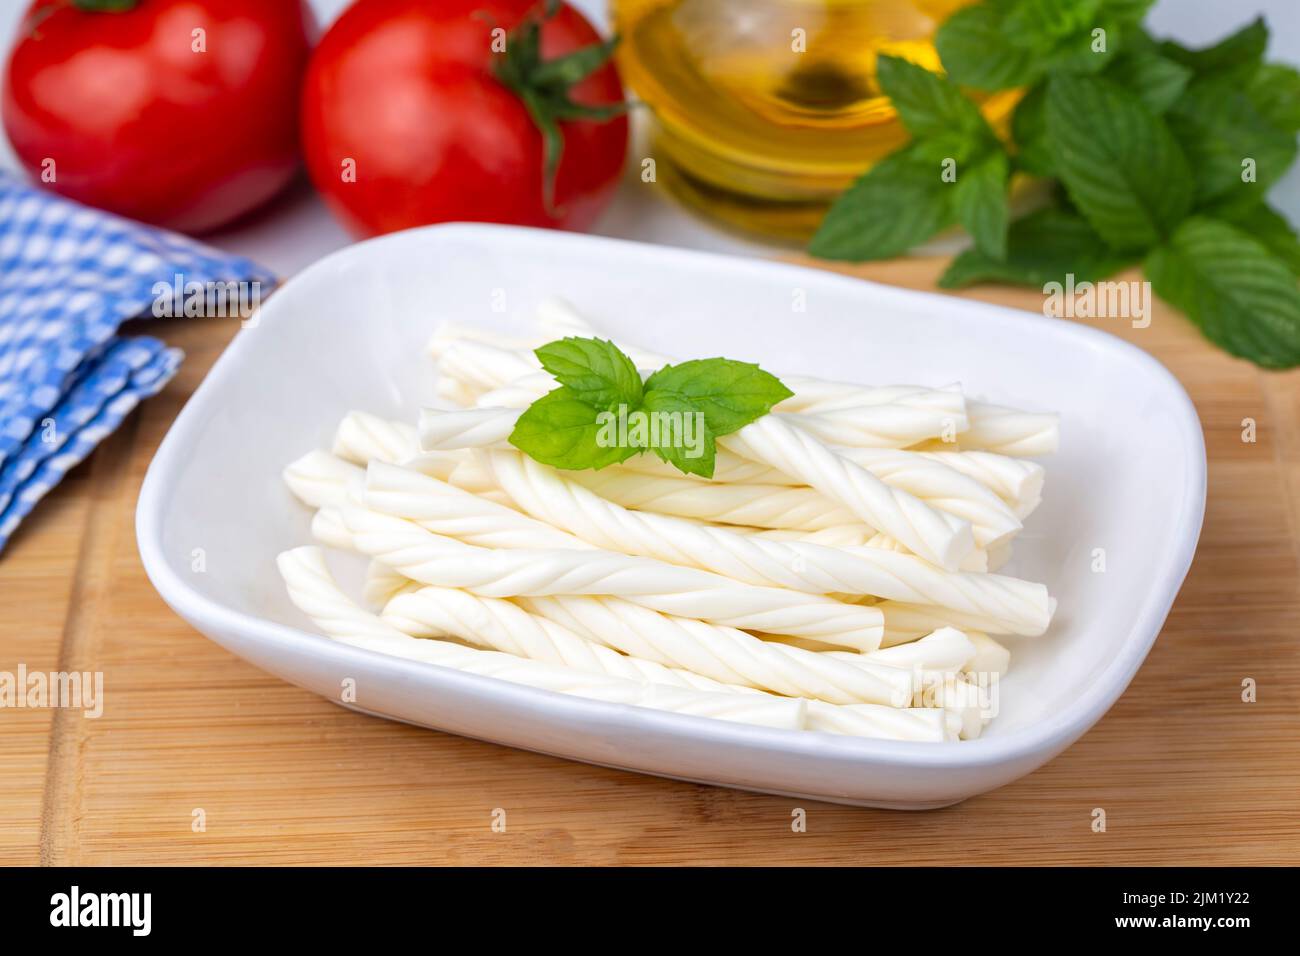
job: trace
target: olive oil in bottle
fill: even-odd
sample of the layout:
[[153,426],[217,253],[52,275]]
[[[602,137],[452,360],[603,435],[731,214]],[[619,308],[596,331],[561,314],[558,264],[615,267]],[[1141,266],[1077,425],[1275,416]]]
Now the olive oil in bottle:
[[[932,38],[945,17],[971,0],[614,0],[615,25],[622,37],[618,55],[623,78],[655,115],[654,151],[657,177],[687,203],[731,225],[774,238],[802,241],[814,231],[832,200],[873,163],[906,143],[907,134],[875,78],[875,61],[880,54],[900,56],[936,71],[941,69]],[[1018,94],[1004,93],[988,97],[982,104],[992,123],[1004,122]]]

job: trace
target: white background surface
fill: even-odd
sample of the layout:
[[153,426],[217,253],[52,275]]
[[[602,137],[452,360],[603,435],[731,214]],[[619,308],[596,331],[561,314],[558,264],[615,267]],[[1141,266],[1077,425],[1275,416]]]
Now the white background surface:
[[[214,245],[251,256],[284,277],[320,257],[352,241],[348,234],[334,221],[305,182],[241,227],[204,237]],[[1243,25],[1263,11],[1272,31],[1270,57],[1300,64],[1300,0],[1159,0],[1147,24],[1156,35],[1173,37],[1194,44],[1206,44]],[[656,185],[644,184],[633,174],[637,164],[629,163],[629,179],[595,231],[602,234],[689,247],[745,254],[765,254],[773,251],[715,228],[678,207]],[[1300,224],[1300,163],[1274,190],[1274,201],[1294,223]],[[0,0],[0,47],[7,53],[26,5],[26,0]],[[310,0],[322,26],[330,23],[351,0]],[[570,0],[600,24],[604,24],[607,0]],[[0,167],[16,168],[16,162],[6,140],[0,137]]]

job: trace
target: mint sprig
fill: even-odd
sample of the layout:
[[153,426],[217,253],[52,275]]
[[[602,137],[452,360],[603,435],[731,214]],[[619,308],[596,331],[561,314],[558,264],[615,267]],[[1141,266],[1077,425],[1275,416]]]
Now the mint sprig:
[[[1151,38],[1140,26],[1152,0],[987,0],[955,12],[935,35],[944,76],[888,56],[879,59],[878,78],[913,140],[872,167],[833,204],[808,249],[822,258],[859,261],[893,257],[958,223],[971,235],[975,247],[955,258],[939,284],[949,289],[987,280],[1041,286],[1050,282],[1097,281],[1141,261],[1157,293],[1184,312],[1224,349],[1270,368],[1300,365],[1300,324],[1294,311],[1300,273],[1300,240],[1287,221],[1266,205],[1263,197],[1296,161],[1300,119],[1300,70],[1263,61],[1269,33],[1262,19],[1201,50]],[[1000,142],[964,90],[995,91],[1017,88],[1025,91],[1011,118],[1009,142]],[[1014,173],[1055,180],[1051,206],[1009,223],[1007,195]]]
[[912,143],[880,161],[850,187],[831,209],[810,244],[811,253],[822,258],[861,261],[894,257],[958,222],[972,231],[976,241],[997,255],[1005,244],[1007,165],[999,157],[1004,148],[978,110],[949,80],[897,57],[882,56],[878,58],[877,79],[899,109],[901,120],[913,135]]
[[616,408],[620,403],[635,407],[642,401],[643,388],[641,377],[633,361],[611,342],[599,339],[570,337],[549,343],[535,350],[542,367],[571,392],[575,399],[601,409]]
[[644,381],[630,358],[612,343],[600,339],[571,337],[545,344],[535,351],[544,368],[555,377],[560,386],[532,403],[521,415],[508,441],[539,462],[567,470],[602,469],[648,451],[687,474],[711,478],[715,470],[716,438],[731,433],[760,418],[793,393],[775,377],[753,364],[720,358],[687,361],[657,370]]

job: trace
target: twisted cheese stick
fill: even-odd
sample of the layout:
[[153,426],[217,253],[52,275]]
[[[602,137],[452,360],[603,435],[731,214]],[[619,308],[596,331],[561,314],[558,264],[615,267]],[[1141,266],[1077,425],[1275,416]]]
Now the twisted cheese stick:
[[[867,702],[902,707],[912,700],[913,673],[906,669],[885,665],[869,660],[867,655],[846,655],[856,660],[844,660],[782,644],[763,641],[740,630],[673,615],[665,615],[617,598],[570,595],[517,597],[514,601],[527,611],[550,620],[589,641],[604,644],[634,656],[689,670],[716,680],[840,704]],[[409,601],[394,601],[388,610],[411,606]]]
[[724,447],[795,477],[843,505],[868,525],[901,542],[908,550],[944,568],[955,569],[975,545],[969,522],[933,509],[909,493],[889,487],[864,468],[834,454],[821,442],[777,416],[767,415],[718,440]]
[[447,349],[460,341],[468,341],[509,350],[532,350],[546,341],[535,336],[518,336],[486,329],[479,325],[451,320],[445,320],[438,324],[426,345],[427,354],[437,362]]
[[975,674],[995,674],[1002,677],[1008,672],[1010,661],[1010,653],[1008,649],[981,632],[971,632],[968,636],[977,652],[962,667],[963,672]]
[[[995,633],[1020,633],[989,628],[982,617],[957,611],[910,603],[886,600],[873,605],[885,615],[885,634],[881,647],[889,647],[910,642],[942,626],[952,626],[969,633],[991,630]],[[1054,599],[1051,606],[1054,612]]]
[[418,431],[421,448],[427,452],[498,446],[504,446],[521,413],[520,409],[503,409],[493,407],[450,412],[429,408],[421,408]]
[[[791,398],[777,405],[776,412],[827,443],[863,447],[900,448],[934,439],[951,441],[970,427],[964,399],[960,393],[890,387],[867,390],[866,404],[843,407],[802,409],[796,413],[788,413]],[[467,344],[463,350],[448,352],[440,368],[443,375],[474,397],[476,406],[525,407],[558,385],[548,373],[534,369],[528,372],[529,362],[510,353],[502,354],[488,346]],[[524,373],[494,385],[494,381],[516,372]],[[801,380],[797,378],[786,381],[793,390]],[[923,399],[911,400],[912,394],[923,392]],[[897,402],[886,400],[898,396]]]
[[607,469],[593,472],[572,472],[570,478],[602,497],[633,510],[650,511],[734,525],[812,531],[853,524],[858,520],[854,515],[811,488],[755,484],[730,484],[669,477],[659,478]]
[[381,608],[399,594],[419,589],[423,586],[376,560],[371,560],[367,567],[362,587],[363,599],[372,606]]
[[358,508],[345,508],[341,514],[356,549],[423,583],[460,588],[485,596],[510,597],[523,595],[594,594],[621,596],[634,603],[678,616],[699,618],[734,627],[811,637],[844,647],[872,650],[878,645],[882,618],[874,608],[845,604],[824,597],[774,588],[749,586],[710,572],[599,550],[486,550],[435,534],[410,521]]
[[853,454],[844,456],[877,477],[887,485],[907,491],[931,507],[969,521],[976,544],[985,549],[1008,540],[1024,528],[1015,513],[998,496],[975,480],[943,463],[912,452],[888,449],[852,449]]
[[955,417],[947,412],[896,405],[877,405],[845,408],[822,412],[802,412],[798,413],[774,412],[776,419],[798,428],[827,445],[857,447],[899,449],[930,441],[957,441],[960,432],[962,438],[969,425],[966,415]]
[[518,452],[492,450],[485,457],[502,488],[521,510],[610,551],[623,551],[677,564],[701,566],[735,580],[817,593],[862,594],[954,609],[970,616],[976,629],[1000,633],[1041,634],[1046,628],[1051,616],[1050,600],[1044,586],[999,575],[946,572],[914,556],[881,548],[833,549],[802,541],[775,541],[696,524],[669,516],[632,512],[604,500]]
[[480,394],[511,383],[537,376],[539,391],[535,398],[555,387],[557,382],[541,370],[540,360],[529,350],[512,350],[484,343],[465,340],[458,340],[445,345],[439,358],[437,368],[440,378],[453,380],[463,385],[473,394]]
[[[450,589],[423,587],[385,570],[375,571],[379,594],[387,593],[395,603],[384,611],[383,620],[411,637],[457,636],[500,651],[592,672],[722,693],[766,693],[753,686],[725,683],[690,671],[619,653],[602,644],[587,641],[550,619],[529,613],[509,600],[479,597]],[[807,700],[807,729],[871,738],[937,741],[956,737],[960,727],[951,725],[953,716],[933,708],[910,708],[903,712],[887,705],[867,704],[838,705],[816,700]],[[957,659],[951,640],[930,643],[928,638],[914,643],[919,653],[905,659],[891,652],[890,659],[908,668],[945,665]]]
[[[932,408],[945,407],[959,417],[964,416],[964,403],[959,389],[932,389],[913,386],[893,386],[875,387],[833,382],[805,376],[782,376],[783,380],[796,394],[779,405],[779,411],[827,410],[852,406],[865,406],[900,403]],[[590,337],[600,334],[570,303],[553,297],[537,306],[535,321],[540,333],[537,344],[567,336]],[[614,343],[641,368],[656,369],[668,364],[675,364],[680,360],[621,342]],[[491,343],[500,348],[510,348],[506,342],[499,340]]]
[[[794,648],[766,644],[740,630],[713,628],[700,622],[670,619],[620,599],[583,597],[517,599],[517,603],[444,588],[425,588],[396,596],[384,609],[383,619],[404,632],[419,637],[449,633],[517,655],[589,670],[616,668],[610,671],[624,677],[635,668],[646,679],[654,679],[652,668],[674,667],[722,683],[776,691],[792,696],[813,697],[837,704],[866,702],[901,706],[913,698],[911,671],[865,661],[858,664],[834,661]],[[553,609],[570,605],[601,608],[604,620],[621,625],[612,631],[570,627]],[[552,613],[534,610],[534,606],[552,609]]]
[[[1011,507],[1017,516],[1022,519],[1035,508],[1041,497],[1045,474],[1043,467],[1036,462],[980,451],[929,451],[917,453],[924,458],[938,462],[977,481],[989,489]],[[843,454],[856,459],[856,450],[844,450]]]
[[897,405],[940,412],[957,420],[966,419],[966,403],[959,386],[940,389],[912,385],[870,386],[837,382],[802,376],[783,378],[796,394],[779,405],[781,412],[820,413],[863,408],[879,405]]
[[[716,451],[713,479],[685,475],[672,465],[651,454],[641,454],[606,470],[617,472],[627,472],[658,477],[682,478],[701,484],[710,481],[798,486],[798,480],[760,463],[746,459],[719,447]],[[501,407],[515,407],[507,402],[497,402]]]
[[363,469],[330,453],[314,449],[293,462],[283,470],[282,476],[292,493],[305,504],[313,508],[339,507],[346,501],[349,489],[363,486],[365,474]]
[[[970,522],[975,543],[984,549],[1021,531],[1020,515],[1033,511],[1041,485],[1042,468],[1034,463],[983,453],[919,453],[901,450],[837,446],[829,450],[863,468],[889,486],[914,496],[926,505]],[[651,455],[638,455],[620,465],[597,472],[574,472],[572,478],[627,507],[644,508],[652,487],[664,493],[681,489],[682,493],[653,503],[658,510],[687,517],[707,517],[725,523],[771,526],[767,521],[746,515],[719,517],[726,507],[713,500],[727,492],[689,489],[715,489],[730,483],[756,487],[737,490],[737,494],[773,499],[768,506],[780,515],[779,502],[789,501],[792,507],[816,509],[806,489],[794,495],[771,487],[758,491],[760,485],[804,488],[801,477],[788,475],[770,466],[719,447],[714,479],[708,481],[685,475]],[[508,435],[506,415],[492,427],[485,407],[470,414],[432,410],[422,412],[423,439],[430,448],[464,448],[466,442],[506,446]],[[970,475],[984,471],[1029,495],[1022,501],[1013,496],[1014,509]],[[797,527],[819,529],[841,521],[843,514],[830,513],[808,520],[806,511],[798,510],[787,520],[799,522]],[[657,485],[635,483],[632,473],[662,479]],[[822,507],[843,509],[842,505],[823,502]],[[968,462],[963,461],[978,454],[986,457]],[[663,479],[690,485],[668,485]],[[966,468],[952,467],[962,461]]]
[[[961,449],[985,450],[1008,455],[1027,456],[1056,452],[1059,442],[1058,416],[1029,413],[985,403],[967,401],[966,408],[969,428],[959,426]],[[783,376],[783,381],[796,395],[779,406],[778,411],[827,411],[852,409],[856,413],[867,407],[880,404],[880,390],[854,385],[798,376]],[[539,307],[538,322],[544,330],[561,316],[563,335],[593,335],[594,328],[569,305]],[[673,363],[673,359],[615,342],[640,367],[654,368]],[[961,394],[950,389],[924,390],[935,394],[913,396],[917,401],[942,403],[941,395]],[[905,400],[898,394],[886,400],[896,405]]]
[[[615,467],[596,472],[573,472],[571,477],[591,490],[626,507],[708,519],[722,523],[803,530],[816,530],[855,523],[856,517],[811,488],[800,486],[706,482],[686,475],[651,477]],[[880,449],[860,449],[864,456],[855,461],[890,486],[904,489],[930,506],[970,521],[977,546],[986,549],[1011,537],[1023,528],[1018,518],[997,496],[969,477],[910,452]]]
[[802,729],[807,721],[804,701],[753,694],[713,693],[592,674],[437,640],[422,640],[408,637],[352,603],[337,587],[318,548],[305,547],[282,553],[276,561],[286,583],[291,601],[330,637],[338,641],[398,657],[422,661],[543,689],[614,703],[623,703],[785,729]]
[[403,422],[387,420],[362,411],[351,411],[341,421],[336,431],[332,450],[335,455],[347,461],[363,466],[372,460],[391,462],[401,462],[420,454],[418,430]]
[[341,511],[335,507],[323,507],[313,517],[311,524],[311,531],[314,538],[324,545],[342,550],[355,550],[352,534],[343,521]]
[[828,528],[813,532],[805,532],[780,529],[736,528],[735,530],[766,540],[779,541],[799,540],[836,548],[849,548],[866,546],[869,541],[881,537],[861,524],[853,524]]
[[1059,417],[1054,414],[1032,413],[981,402],[968,402],[970,429],[959,435],[959,444],[963,450],[982,450],[1009,456],[1026,457],[1055,453],[1059,446]]
[[[1045,472],[1041,465],[1031,460],[981,451],[921,451],[860,448],[836,446],[831,451],[866,468],[887,484],[906,490],[935,507],[946,510],[943,500],[968,496],[987,502],[986,492],[992,492],[1017,519],[1023,519],[1040,501]],[[799,486],[800,480],[719,447],[717,451],[713,481]],[[653,455],[641,454],[607,470],[616,473],[624,471],[661,477],[680,477],[703,484],[706,479],[683,475],[677,469]],[[938,471],[922,473],[925,477],[913,479],[917,472],[895,466],[907,460],[932,463],[972,480],[982,487],[983,492],[955,484],[951,476]],[[953,512],[971,521],[978,538],[982,525],[963,512]],[[498,401],[491,404],[513,407],[512,401]],[[931,492],[935,482],[942,482],[941,490]]]
[[[975,547],[969,522],[934,510],[907,492],[887,486],[865,469],[833,454],[820,442],[769,415],[719,440],[732,450],[793,475],[842,505],[868,525],[891,536],[914,553],[946,568],[955,569]],[[484,409],[447,413],[425,408],[421,415],[421,445],[427,450],[473,447],[497,448],[509,434],[520,413],[515,409]],[[492,460],[496,462],[502,453],[493,451]],[[507,493],[519,500],[507,486]]]
[[[863,656],[873,662],[911,670],[932,671],[951,671],[964,670],[969,663],[977,657],[980,647],[975,638],[951,627],[941,627],[929,634],[909,643],[883,648]],[[836,651],[827,652],[830,656],[845,659],[857,656]],[[992,643],[990,639],[981,635],[985,641]]]
[[[837,548],[861,547],[870,544],[875,547],[888,546],[903,550],[900,545],[859,523],[828,527],[815,531],[762,528],[734,525],[727,526],[727,530],[774,541],[800,540]],[[499,488],[491,471],[476,458],[461,462],[451,469],[439,468],[425,473],[477,497],[486,497],[508,506],[512,503],[508,496]],[[963,563],[961,570],[987,571],[988,555],[982,551],[974,551]],[[569,475],[580,484],[583,473],[573,472]],[[683,519],[709,527],[711,523],[698,519]],[[406,462],[406,468],[416,468],[418,461]],[[417,519],[419,514],[409,513],[400,516]],[[698,484],[688,479],[693,488]],[[395,513],[384,507],[377,509]]]
[[510,548],[594,550],[595,546],[553,526],[531,518],[505,506],[411,469],[373,461],[365,474],[363,500],[368,507],[388,515],[412,520],[427,530],[472,545],[488,548]]

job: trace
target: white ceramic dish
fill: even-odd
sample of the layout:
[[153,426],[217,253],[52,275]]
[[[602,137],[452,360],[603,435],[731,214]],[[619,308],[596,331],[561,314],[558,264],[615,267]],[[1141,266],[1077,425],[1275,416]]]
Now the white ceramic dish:
[[[138,505],[137,533],[144,566],[164,599],[195,628],[261,668],[336,701],[344,678],[356,679],[357,709],[412,723],[569,758],[687,780],[856,804],[906,808],[940,807],[1010,782],[1046,762],[1086,732],[1125,690],[1161,627],[1193,556],[1204,509],[1205,457],[1198,417],[1179,383],[1149,355],[1114,337],[1078,325],[951,298],[910,292],[796,267],[560,233],[478,225],[450,225],[405,232],[346,248],[301,273],[267,301],[257,326],[242,330],[173,425],[149,470]],[[1048,583],[1060,606],[1048,635],[1013,641],[1013,670],[1001,684],[1000,713],[980,740],[946,744],[917,744],[773,730],[579,699],[364,651],[319,637],[285,596],[273,560],[280,551],[309,541],[308,514],[285,490],[279,475],[286,462],[313,447],[327,447],[334,423],[352,407],[409,419],[432,398],[432,370],[423,345],[442,318],[522,332],[538,300],[552,293],[568,298],[613,334],[662,353],[754,359],[772,370],[875,383],[963,384],[970,395],[1061,414],[1062,451],[1049,461],[1045,500],[1018,541],[1011,572]],[[1107,572],[1092,571],[1096,548],[1106,549]],[[192,571],[194,550],[202,548],[205,571]]]

